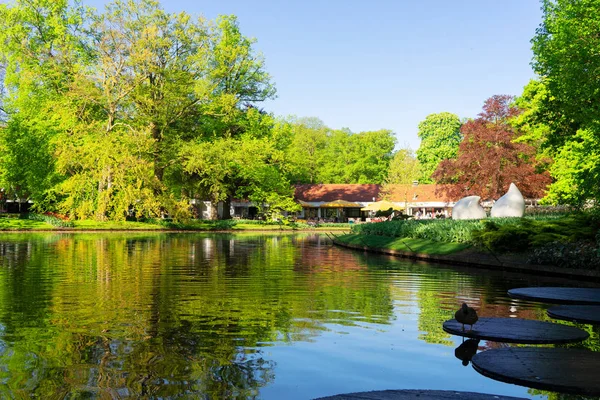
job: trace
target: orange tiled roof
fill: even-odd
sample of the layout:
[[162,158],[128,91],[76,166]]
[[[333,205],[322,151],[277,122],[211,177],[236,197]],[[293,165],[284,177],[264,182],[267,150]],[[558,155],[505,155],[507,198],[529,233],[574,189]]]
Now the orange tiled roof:
[[398,184],[396,185],[387,185],[387,192],[382,191],[381,195],[388,200],[398,202],[402,201],[415,202],[454,202],[459,200],[461,198],[452,198],[446,195],[442,188],[448,185],[426,184],[421,184],[414,186],[411,184]]
[[372,184],[305,184],[305,185],[295,185],[295,199],[310,202],[320,202],[318,201],[328,202],[338,200],[344,200],[354,202],[372,202],[374,198],[379,199],[380,185]]

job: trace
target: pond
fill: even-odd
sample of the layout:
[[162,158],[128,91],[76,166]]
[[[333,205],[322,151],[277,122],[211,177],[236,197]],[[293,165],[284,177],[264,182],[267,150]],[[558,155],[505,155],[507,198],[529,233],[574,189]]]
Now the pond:
[[[178,234],[128,233],[38,233],[0,234],[0,398],[208,398],[305,399],[348,392],[391,389],[450,389],[527,397],[552,398],[556,395],[489,380],[461,363],[453,351],[462,341],[442,331],[442,325],[464,301],[480,310],[480,316],[516,317],[547,320],[543,306],[507,298],[507,289],[531,285],[582,285],[578,282],[409,261],[333,247],[327,237],[316,234]],[[600,350],[598,330],[584,326],[593,336],[584,343],[572,346]],[[505,346],[497,343],[481,341],[480,349]]]

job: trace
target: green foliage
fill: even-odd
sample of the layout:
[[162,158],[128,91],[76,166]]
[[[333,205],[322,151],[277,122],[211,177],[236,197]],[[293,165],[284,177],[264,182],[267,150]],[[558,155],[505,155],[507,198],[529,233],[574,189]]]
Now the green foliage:
[[600,249],[595,241],[600,239],[600,219],[595,212],[570,214],[562,217],[550,216],[542,216],[535,218],[505,218],[481,220],[414,220],[394,221],[366,224],[360,224],[352,226],[352,233],[363,235],[382,236],[396,238],[404,238],[425,239],[437,242],[449,242],[470,244],[488,250],[510,252],[515,252],[544,247],[550,243],[559,242],[571,247],[571,243],[589,243],[583,247]]
[[[234,197],[251,199],[260,209],[262,213],[275,214],[285,211],[297,211],[300,206],[293,201],[292,187],[286,177],[286,168],[284,154],[270,135],[262,135],[260,131],[252,129],[236,137],[216,138],[210,141],[200,141],[182,146],[180,156],[184,172],[188,176],[190,191],[210,198],[213,203],[230,199]],[[252,116],[257,112],[251,109],[246,113]],[[262,119],[272,121],[271,116],[261,116]]]
[[313,118],[287,118],[293,134],[289,147],[286,152],[286,159],[289,164],[290,180],[295,183],[315,183],[348,184],[354,183],[367,184],[381,184],[386,179],[396,140],[394,134],[388,130],[370,131],[354,133],[346,129],[338,130],[332,130],[326,127],[320,120]]
[[51,215],[32,213],[28,213],[22,218],[37,221],[41,221],[51,225],[55,227],[66,228],[70,228],[74,227],[74,223],[71,221],[62,219],[55,216]]
[[597,144],[600,140],[600,116],[596,105],[600,102],[599,80],[600,72],[600,61],[597,57],[600,39],[597,33],[600,29],[600,0],[542,0],[543,20],[532,41],[534,56],[532,65],[541,78],[536,97],[524,92],[524,97],[529,100],[530,111],[528,124],[531,128],[529,135],[540,140],[546,148],[546,152],[556,160],[550,171],[555,181],[551,187],[546,202],[554,204],[569,204],[581,207],[589,200],[597,201],[600,197],[598,178],[600,171],[600,148]]
[[550,185],[548,195],[543,199],[545,204],[568,204],[580,207],[584,206],[589,199],[600,199],[600,186],[598,182],[600,175],[600,142],[598,133],[591,129],[577,131],[570,141],[566,143],[554,153],[554,162],[549,169],[555,181]]
[[557,241],[555,242],[547,242],[539,247],[534,249],[532,253],[528,258],[528,262],[533,264],[552,265],[565,268],[586,269],[595,269],[600,270],[600,256],[599,251],[600,247],[596,244],[595,245],[585,241],[573,242],[574,243]]
[[292,182],[305,183],[315,183],[320,182],[319,172],[322,168],[324,160],[323,157],[323,150],[327,142],[329,129],[319,120],[315,118],[306,118],[302,119],[292,119],[288,122],[293,134],[291,142],[286,152],[286,156],[291,166],[291,176]]
[[442,220],[413,220],[393,221],[365,224],[359,224],[352,226],[352,232],[358,234],[421,239],[426,239],[439,242],[472,243],[472,231],[482,226],[483,221],[459,220],[444,219]]
[[0,179],[0,185],[8,189],[9,193],[21,199],[30,199],[38,203],[42,201],[47,191],[53,187],[60,179],[55,172],[54,161],[52,156],[53,150],[51,139],[54,133],[51,125],[38,120],[21,121],[17,118],[13,118],[5,129],[0,129]]
[[186,176],[179,155],[184,144],[238,136],[250,130],[257,140],[267,135],[274,126],[252,105],[274,96],[275,90],[264,68],[264,59],[253,50],[254,41],[244,37],[234,16],[219,17],[214,25],[201,19],[193,20],[188,14],[168,14],[154,0],[118,0],[108,5],[104,13],[84,9],[64,1],[33,0],[0,6],[0,57],[7,62],[5,82],[10,96],[1,100],[8,111],[9,123],[0,136],[0,178],[5,185],[36,200],[38,208],[59,210],[76,218],[123,220],[131,210],[139,217],[156,217],[165,211],[175,218],[186,218],[190,176]]
[[458,153],[458,148],[462,138],[460,131],[461,123],[459,117],[449,112],[443,112],[441,113],[428,115],[425,120],[419,123],[418,137],[422,140],[416,154],[421,167],[421,177],[420,181],[423,183],[433,183],[432,176],[441,161],[455,158]]
[[489,249],[500,251],[521,251],[546,245],[552,242],[568,243],[580,241],[593,241],[600,225],[593,215],[589,214],[573,214],[561,218],[541,219],[534,219],[526,218],[518,219],[510,218],[484,221],[483,228],[472,231],[473,243]]
[[419,163],[410,147],[405,147],[397,151],[390,162],[388,173],[385,182],[387,184],[410,184],[414,181],[419,179],[421,172],[421,168]]
[[348,184],[352,183],[367,184],[378,184],[383,183],[386,177],[394,146],[396,141],[392,131],[386,130],[359,133],[355,134],[347,130],[335,130],[328,135],[321,156],[321,164],[318,171],[317,179],[318,183]]

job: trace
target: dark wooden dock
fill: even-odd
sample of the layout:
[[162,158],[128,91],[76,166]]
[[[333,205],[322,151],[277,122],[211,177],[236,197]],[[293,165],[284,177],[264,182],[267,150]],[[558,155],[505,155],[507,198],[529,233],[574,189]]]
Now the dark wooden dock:
[[584,288],[562,287],[531,287],[525,288],[512,289],[508,291],[508,295],[513,298],[547,303],[554,304],[598,305],[600,305],[600,288]]
[[451,334],[470,338],[509,343],[534,344],[556,344],[580,342],[588,338],[590,334],[578,328],[549,322],[511,318],[480,318],[477,323],[473,325],[471,332],[468,325],[463,332],[463,325],[454,319],[444,322],[443,327],[444,331]]
[[574,394],[592,396],[600,396],[600,381],[599,377],[600,365],[600,353],[579,349],[551,348],[506,348],[489,350],[479,353],[473,357],[472,364],[475,370],[484,375],[496,380],[538,389]]
[[547,310],[547,314],[552,318],[569,321],[586,324],[600,325],[600,305],[565,305],[553,307]]
[[355,393],[343,394],[319,398],[314,400],[425,400],[455,400],[459,399],[464,400],[526,400],[523,398],[511,397],[507,396],[484,394],[471,392],[456,391],[448,390],[444,391],[438,390],[386,390],[382,391],[360,392]]

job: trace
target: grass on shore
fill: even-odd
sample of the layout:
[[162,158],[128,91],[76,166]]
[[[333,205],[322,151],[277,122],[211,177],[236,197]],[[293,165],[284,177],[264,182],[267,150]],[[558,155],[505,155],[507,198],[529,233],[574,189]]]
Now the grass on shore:
[[290,231],[299,230],[322,231],[349,231],[350,227],[346,223],[337,226],[308,227],[279,224],[269,224],[258,221],[242,221],[228,220],[224,221],[192,220],[186,222],[176,223],[158,220],[145,222],[125,221],[108,221],[78,220],[70,222],[68,226],[61,227],[50,223],[53,219],[44,220],[12,218],[0,218],[0,231],[55,230],[68,230],[83,231],[90,230],[113,231],[133,231],[137,230],[156,231],[172,230],[193,231]]
[[0,218],[0,230],[53,230],[57,228],[45,222],[41,221],[27,220],[23,219],[9,218]]
[[397,251],[435,255],[446,255],[455,253],[471,247],[470,245],[462,243],[444,242],[439,242],[426,239],[402,238],[398,238],[381,236],[356,234],[338,235],[336,239],[341,242],[348,244],[376,248],[389,249]]

